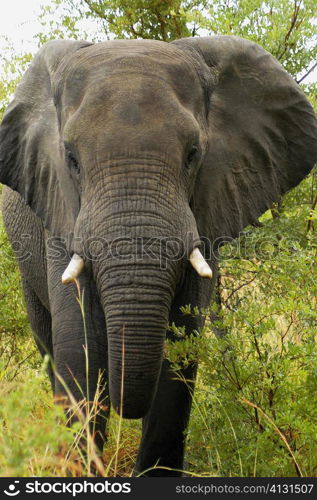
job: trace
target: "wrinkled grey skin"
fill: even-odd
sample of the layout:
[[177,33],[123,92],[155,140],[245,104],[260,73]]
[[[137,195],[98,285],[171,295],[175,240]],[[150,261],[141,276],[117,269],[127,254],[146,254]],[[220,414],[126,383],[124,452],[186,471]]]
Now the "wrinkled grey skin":
[[[196,366],[188,366],[180,375],[187,380],[187,384],[172,377],[167,360],[163,362],[163,349],[168,321],[185,328],[187,334],[203,325],[201,318],[181,315],[180,306],[189,304],[199,307],[208,306],[214,282],[198,277],[187,261],[194,244],[188,236],[208,238],[213,246],[206,244],[204,253],[216,276],[215,250],[223,238],[234,237],[307,175],[316,161],[316,121],[312,109],[302,92],[274,58],[256,44],[234,37],[208,37],[179,40],[170,44],[154,41],[114,41],[96,44],[73,41],[50,42],[39,51],[6,112],[0,131],[0,181],[10,187],[4,193],[4,219],[11,242],[19,241],[18,255],[29,316],[39,349],[53,358],[57,370],[77,399],[83,398],[73,378],[80,384],[86,397],[93,400],[99,373],[103,373],[99,415],[95,424],[96,442],[101,448],[104,440],[108,386],[112,405],[127,418],[143,418],[143,434],[136,469],[140,472],[156,464],[181,469],[183,464],[184,436],[189,417]],[[84,292],[89,356],[89,395],[86,390],[83,322],[77,302],[75,285],[62,286],[61,277],[73,252],[85,257],[86,265],[79,281]],[[152,256],[136,257],[135,242],[150,241],[154,237],[180,238],[187,253],[179,260],[168,260],[164,267]],[[110,243],[121,237],[114,254],[93,259],[101,237]],[[64,396],[65,390],[50,370],[55,396]],[[147,474],[166,475],[179,473],[157,469]],[[153,243],[152,252],[157,257],[159,244]],[[121,390],[123,353],[124,357],[123,396]]]

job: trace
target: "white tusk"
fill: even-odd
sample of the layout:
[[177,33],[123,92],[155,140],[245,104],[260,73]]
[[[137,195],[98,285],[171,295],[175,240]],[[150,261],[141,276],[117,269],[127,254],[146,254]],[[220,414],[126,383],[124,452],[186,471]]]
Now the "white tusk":
[[84,261],[79,255],[75,254],[74,254],[70,262],[64,272],[62,276],[62,283],[64,284],[68,284],[72,281],[78,278],[84,267]]
[[191,253],[189,259],[193,267],[197,272],[199,276],[208,278],[212,279],[212,271],[210,267],[206,261],[198,248],[195,248]]

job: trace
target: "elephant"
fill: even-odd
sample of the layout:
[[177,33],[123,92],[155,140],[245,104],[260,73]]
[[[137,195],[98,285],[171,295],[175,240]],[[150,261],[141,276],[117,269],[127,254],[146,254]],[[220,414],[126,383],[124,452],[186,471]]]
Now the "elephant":
[[[40,49],[19,85],[2,121],[0,131],[0,182],[5,185],[3,196],[3,217],[7,232],[17,254],[29,319],[40,353],[49,355],[52,363],[48,369],[55,398],[67,400],[66,386],[76,400],[94,401],[98,384],[98,412],[93,423],[94,438],[99,450],[104,446],[110,404],[123,418],[142,419],[142,436],[134,472],[151,476],[180,475],[183,467],[185,440],[198,364],[183,365],[177,378],[164,354],[165,340],[178,341],[171,323],[189,335],[203,326],[203,315],[185,315],[182,307],[189,305],[200,312],[210,304],[217,280],[219,247],[229,238],[235,238],[308,174],[317,160],[317,122],[312,108],[301,89],[273,56],[254,42],[234,36],[208,36],[180,39],[169,43],[152,40],[117,40],[95,43],[71,40],[50,41]],[[85,323],[76,299],[76,284],[84,293]]]

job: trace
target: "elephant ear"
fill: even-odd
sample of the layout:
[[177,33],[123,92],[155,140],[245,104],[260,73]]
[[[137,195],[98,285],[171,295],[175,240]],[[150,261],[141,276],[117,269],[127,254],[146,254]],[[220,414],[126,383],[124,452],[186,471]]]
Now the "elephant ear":
[[86,42],[70,41],[53,41],[44,45],[37,54],[18,87],[13,100],[7,109],[0,127],[0,181],[19,193],[24,200],[42,220],[45,227],[57,236],[65,236],[73,231],[74,225],[79,209],[79,194],[71,175],[65,157],[64,147],[60,140],[58,117],[54,99],[54,79],[63,78],[58,69],[61,63],[66,57],[71,58],[74,52],[90,44]]
[[252,223],[287,191],[295,186],[309,173],[317,159],[317,124],[313,109],[298,86],[273,56],[255,43],[232,36],[217,36],[211,37],[182,39],[175,42],[178,47],[191,52],[196,60],[202,58],[214,83],[208,101],[208,150],[198,176],[193,203],[193,208],[196,218],[200,235],[210,238],[213,242],[237,236],[244,227]]

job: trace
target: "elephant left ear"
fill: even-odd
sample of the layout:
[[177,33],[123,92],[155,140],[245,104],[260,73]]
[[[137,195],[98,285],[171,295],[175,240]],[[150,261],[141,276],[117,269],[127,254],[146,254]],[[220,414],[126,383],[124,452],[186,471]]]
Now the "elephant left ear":
[[212,37],[182,39],[174,42],[178,48],[188,51],[212,78],[214,83],[210,93],[208,108],[208,149],[198,176],[193,203],[193,208],[200,234],[214,241],[237,236],[244,227],[253,222],[286,192],[298,184],[310,171],[317,160],[317,121],[312,107],[299,87],[273,56],[255,43],[233,36],[216,36]]
[[79,50],[92,44],[87,42],[58,40],[47,43],[40,49],[16,90],[15,96],[6,111],[0,127],[0,181],[19,193],[25,202],[42,220],[45,228],[56,236],[66,237],[73,232],[75,223],[80,207],[80,198],[66,161],[63,141],[60,136],[59,123],[54,91],[56,82],[63,78],[63,70],[60,65],[69,59]]

